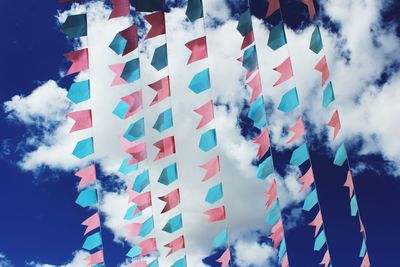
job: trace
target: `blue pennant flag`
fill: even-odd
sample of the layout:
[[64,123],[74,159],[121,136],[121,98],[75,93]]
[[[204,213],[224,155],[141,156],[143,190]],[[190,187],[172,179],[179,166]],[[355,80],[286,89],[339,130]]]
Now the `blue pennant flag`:
[[281,265],[282,261],[282,260],[287,251],[285,238],[283,238],[279,248],[279,251],[278,256],[279,260],[278,260]]
[[90,235],[86,238],[82,247],[84,249],[90,251],[98,247],[102,246],[102,241],[101,237],[100,232],[96,232],[96,233]]
[[158,180],[158,182],[168,186],[170,184],[176,180],[177,180],[178,176],[177,175],[177,167],[176,163],[172,163],[163,169]]
[[237,29],[240,33],[243,37],[244,36],[253,31],[251,17],[250,9],[248,9],[245,11],[240,15],[237,27]]
[[72,153],[74,156],[80,159],[84,158],[94,153],[93,140],[93,139],[94,138],[91,137],[87,138],[78,142],[75,147]]
[[170,128],[173,126],[172,109],[170,108],[159,114],[159,115],[153,127],[156,130],[161,133]]
[[142,118],[137,121],[131,124],[128,128],[124,135],[124,138],[131,142],[133,142],[142,138],[145,136],[145,127],[144,118]]
[[159,267],[158,260],[159,259],[155,259],[155,260],[148,264],[147,267]]
[[309,154],[306,143],[304,143],[301,145],[293,151],[291,156],[290,163],[291,164],[297,166],[299,166],[305,162],[309,159]]
[[222,247],[227,245],[228,233],[227,229],[225,229],[219,233],[214,239],[212,243],[212,247],[215,248],[217,248]]
[[213,204],[217,202],[218,200],[222,199],[223,195],[222,187],[222,183],[220,183],[210,188],[206,196],[205,201],[211,204]]
[[287,43],[283,22],[281,22],[275,26],[271,28],[268,41],[268,46],[275,51]]
[[136,176],[134,183],[132,187],[132,190],[136,192],[141,193],[149,184],[149,173],[147,169],[140,174]]
[[266,126],[267,122],[263,96],[260,96],[252,103],[249,109],[248,117],[252,120],[253,120],[254,126],[255,127],[261,130]]
[[211,88],[210,78],[209,74],[209,70],[208,68],[194,75],[188,87],[189,87],[190,90],[197,94],[198,94],[210,88]]
[[127,41],[119,32],[114,38],[109,46],[116,54],[121,55],[122,55],[127,44]]
[[317,54],[321,51],[323,47],[322,40],[319,28],[317,25],[312,34],[312,36],[310,42],[309,49],[315,53]]
[[362,258],[365,256],[367,249],[365,240],[363,237],[362,245],[360,250],[359,257]]
[[249,72],[250,72],[257,68],[258,64],[256,46],[254,45],[245,50],[244,52],[242,66]]
[[334,101],[335,99],[334,93],[331,81],[326,85],[326,86],[323,92],[323,107],[326,108],[328,107],[330,103]]
[[168,64],[167,49],[167,47],[166,43],[155,49],[151,63],[152,66],[159,71],[160,70],[166,67]]
[[142,212],[139,212],[135,213],[137,209],[137,207],[135,203],[134,205],[130,206],[126,212],[124,218],[126,220],[132,220],[142,215]]
[[281,212],[279,206],[279,200],[276,200],[270,207],[267,212],[266,216],[266,220],[267,224],[271,225],[275,225],[279,220],[281,217]]
[[152,216],[145,221],[144,221],[141,227],[138,235],[144,238],[153,231],[154,227],[154,220]]
[[272,156],[268,156],[263,162],[258,165],[258,169],[256,177],[259,179],[265,179],[271,174],[274,172],[274,169]]
[[127,62],[125,65],[121,75],[121,78],[125,80],[126,82],[131,83],[139,79],[140,79],[140,67],[139,58],[135,58]]
[[126,102],[122,101],[119,101],[118,105],[116,106],[112,112],[115,115],[121,119],[125,119],[126,115],[128,112],[130,107],[129,106]]
[[203,17],[203,9],[202,0],[188,0],[187,6],[186,13],[187,18],[192,22],[193,22],[198,19]]
[[97,197],[97,193],[96,189],[86,189],[82,191],[81,191],[78,196],[75,202],[77,204],[84,208],[96,205],[98,201]]
[[299,107],[299,101],[296,87],[295,87],[291,89],[283,95],[279,105],[278,108],[280,110],[285,113],[293,111],[298,105]]
[[344,142],[338,149],[336,152],[335,158],[333,164],[339,166],[343,166],[344,163],[347,159],[347,154]]
[[165,0],[135,0],[134,3],[135,10],[139,12],[152,12],[162,10]]
[[138,247],[139,246],[134,245],[128,252],[126,255],[126,256],[131,258],[135,258],[139,256],[140,256],[141,252],[142,252],[142,248]]
[[182,215],[180,214],[177,215],[169,219],[167,223],[164,226],[162,230],[169,233],[173,233],[177,231],[182,228]]
[[118,171],[124,175],[126,175],[138,169],[138,164],[134,164],[128,165],[132,158],[130,157],[126,157],[122,162],[120,167]]
[[62,30],[68,37],[73,38],[77,38],[82,37],[87,35],[87,18],[86,14],[78,14],[76,15],[69,15],[66,20],[63,24],[62,26]]
[[83,80],[85,81],[76,82],[71,85],[67,95],[67,98],[71,100],[73,103],[77,104],[86,100],[90,99],[90,84],[89,80]]
[[313,189],[307,196],[304,202],[303,206],[303,210],[308,211],[310,211],[318,202],[318,198],[317,194],[316,189]]
[[184,257],[178,260],[170,266],[173,267],[187,267],[186,255],[185,257],[184,255]]
[[199,147],[203,152],[207,152],[217,146],[216,131],[215,129],[210,129],[201,135],[200,141],[199,143]]
[[315,240],[314,247],[314,251],[320,251],[323,246],[326,242],[326,239],[325,232],[323,229],[316,238]]
[[357,215],[358,211],[358,203],[355,195],[353,195],[353,197],[351,199],[350,204],[351,212],[351,216],[353,216],[353,217]]

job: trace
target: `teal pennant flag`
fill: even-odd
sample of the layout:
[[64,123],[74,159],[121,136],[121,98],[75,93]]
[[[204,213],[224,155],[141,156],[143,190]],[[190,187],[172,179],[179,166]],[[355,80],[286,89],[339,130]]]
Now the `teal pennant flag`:
[[130,206],[126,212],[124,218],[125,220],[129,220],[129,221],[134,219],[142,215],[142,212],[137,212],[137,207],[135,203],[134,205]]
[[365,256],[367,249],[365,240],[363,237],[362,245],[360,250],[359,257],[362,258]]
[[159,71],[160,70],[164,68],[168,65],[167,49],[167,45],[165,44],[163,44],[155,49],[151,63],[152,66]]
[[152,216],[145,221],[144,221],[141,227],[138,235],[144,238],[152,232],[154,228],[154,221],[153,216]]
[[266,218],[266,220],[267,224],[271,225],[275,225],[279,220],[281,217],[281,213],[279,205],[279,200],[276,200],[270,207],[267,211]]
[[259,179],[265,179],[274,172],[274,169],[272,156],[269,156],[261,163],[258,165],[258,169],[256,177]]
[[176,163],[172,163],[163,169],[158,180],[159,183],[163,184],[168,186],[169,185],[173,182],[177,180],[178,176],[177,175],[177,167]]
[[159,115],[153,127],[156,130],[161,133],[170,128],[173,126],[172,109],[170,108],[159,114]]
[[316,189],[313,189],[307,196],[305,200],[304,199],[303,210],[308,211],[310,211],[318,202],[318,198],[317,194]]
[[136,176],[135,180],[132,187],[132,190],[136,192],[141,193],[149,184],[149,173],[147,169],[143,171],[143,172]]
[[177,231],[182,228],[182,215],[180,214],[177,215],[169,219],[167,223],[164,226],[162,230],[169,233],[173,233]]
[[95,233],[90,235],[86,238],[82,247],[84,249],[90,251],[98,247],[102,246],[102,239],[99,231]]
[[268,46],[275,51],[287,43],[286,37],[284,29],[284,25],[283,22],[280,22],[280,23],[270,29],[270,32],[268,42]]
[[67,95],[67,98],[71,100],[73,103],[77,104],[86,100],[90,99],[90,84],[89,80],[83,80],[85,81],[76,82],[71,85]]
[[291,89],[282,96],[280,103],[278,107],[279,110],[286,113],[293,111],[295,108],[299,106],[299,101],[296,87],[295,87]]
[[202,0],[188,0],[187,5],[186,13],[185,13],[188,19],[192,22],[196,21],[198,19],[203,17],[203,9]]
[[215,129],[210,129],[201,135],[200,141],[199,143],[199,147],[203,152],[207,152],[217,146],[216,131]]
[[218,184],[210,188],[206,196],[205,201],[211,204],[213,204],[222,199],[223,195],[222,187],[222,183],[218,183]]
[[80,159],[82,159],[94,153],[93,140],[93,139],[94,138],[91,137],[87,138],[78,142],[75,147],[72,153],[74,156]]
[[141,12],[151,12],[158,11],[163,9],[164,1],[165,0],[135,0],[133,1],[135,9],[135,10]]
[[278,261],[281,265],[282,261],[282,260],[287,251],[285,238],[283,238],[279,248],[278,257]]
[[312,34],[312,36],[310,42],[309,49],[315,53],[317,54],[321,51],[323,47],[322,40],[319,28],[317,25]]
[[314,251],[320,251],[323,246],[326,242],[326,239],[325,232],[323,229],[317,237],[316,237],[314,245]]
[[341,166],[343,166],[344,163],[347,159],[347,153],[344,142],[343,144],[340,145],[340,146],[336,152],[334,161],[334,165]]
[[77,38],[82,37],[87,35],[87,18],[86,14],[78,14],[76,15],[69,15],[66,20],[63,24],[62,26],[62,30],[68,37],[73,38]]
[[195,75],[192,79],[188,87],[189,87],[190,91],[191,89],[194,93],[198,94],[210,88],[211,86],[209,73],[209,69],[208,68],[196,74]]
[[212,247],[214,248],[225,247],[227,245],[228,233],[227,229],[224,229],[224,230],[217,234],[217,235],[214,239],[212,243]]
[[120,167],[118,171],[124,175],[127,175],[132,172],[138,169],[138,164],[133,164],[129,165],[129,161],[130,162],[132,158],[130,157],[126,157],[122,162]]
[[250,9],[248,9],[245,11],[240,15],[237,27],[237,29],[240,33],[243,37],[244,36],[253,31],[251,17]]
[[117,54],[120,55],[122,55],[127,44],[128,43],[126,39],[119,33],[118,32],[110,44],[109,47],[110,48]]
[[142,118],[137,121],[131,124],[128,128],[124,135],[124,138],[129,141],[132,142],[136,141],[144,137],[145,135],[145,129],[144,118]]
[[293,151],[291,156],[290,163],[291,164],[297,166],[299,166],[309,159],[309,155],[306,142],[301,145]]
[[135,58],[127,62],[125,65],[121,75],[121,78],[125,80],[126,82],[131,83],[139,79],[140,79],[140,67],[139,58]]
[[244,51],[242,66],[249,72],[250,72],[256,69],[258,66],[257,53],[255,44]]
[[355,195],[355,193],[351,199],[350,204],[351,212],[351,216],[355,217],[357,215],[358,211],[358,203]]
[[140,256],[141,252],[142,252],[142,248],[139,247],[135,245],[132,245],[134,246],[130,249],[126,255],[126,256],[131,258],[135,258],[139,256]]
[[323,94],[323,107],[326,108],[328,107],[330,103],[334,101],[335,99],[332,83],[330,82],[329,82],[324,89]]
[[98,202],[96,189],[86,189],[82,191],[81,191],[78,196],[75,202],[77,204],[84,208],[96,205]]
[[147,267],[159,267],[158,259],[155,259],[155,260],[148,264]]
[[255,127],[261,130],[266,126],[267,122],[263,96],[260,96],[252,103],[249,109],[248,117],[252,120],[253,120],[254,127]]
[[173,267],[187,267],[186,255],[185,257],[184,255],[184,257],[178,260],[170,266]]

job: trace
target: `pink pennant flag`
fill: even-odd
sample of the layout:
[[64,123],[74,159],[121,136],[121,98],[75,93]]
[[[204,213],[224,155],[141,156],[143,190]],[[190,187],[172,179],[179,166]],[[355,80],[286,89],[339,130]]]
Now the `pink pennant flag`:
[[124,49],[122,56],[123,56],[135,50],[138,46],[138,30],[136,25],[132,25],[119,33],[127,42]]
[[125,119],[130,117],[135,114],[139,111],[142,110],[143,106],[142,90],[139,90],[135,92],[126,96],[122,97],[121,100],[126,103],[129,107],[128,111],[125,116]]
[[132,203],[133,202],[137,205],[137,209],[138,211],[142,211],[149,207],[151,207],[152,203],[151,197],[151,193],[149,190],[148,192],[142,193],[137,196],[136,197],[132,199]]
[[159,12],[155,12],[151,14],[144,16],[144,18],[151,26],[151,27],[144,40],[148,39],[161,35],[165,34],[166,30],[165,29],[165,17],[164,12],[160,11]]
[[257,66],[254,70],[250,71],[247,71],[246,69],[246,75],[245,79],[247,80],[255,73],[259,71],[258,67]]
[[314,4],[314,0],[302,0],[303,3],[308,6],[308,8],[310,19],[313,19],[316,14],[316,12]]
[[200,165],[200,167],[206,170],[207,170],[205,175],[202,180],[202,182],[203,182],[213,177],[219,173],[220,171],[220,165],[219,156],[216,156],[210,160],[202,165]]
[[295,125],[294,125],[288,129],[290,131],[294,133],[294,134],[287,142],[288,144],[295,141],[299,138],[303,136],[305,131],[304,127],[304,123],[303,122],[302,117],[299,117]]
[[87,265],[87,266],[91,266],[105,262],[104,261],[103,249],[98,251],[92,254],[85,258],[86,261],[90,261],[89,262]]
[[159,151],[155,159],[155,161],[169,156],[175,153],[175,145],[174,136],[170,136],[170,137],[165,138],[153,144],[153,145],[159,149]]
[[265,194],[267,198],[266,207],[267,211],[271,206],[277,199],[278,195],[277,190],[277,186],[276,181],[277,180],[273,179],[270,185]]
[[166,202],[166,203],[161,213],[162,214],[174,208],[180,204],[180,198],[179,189],[176,189],[163,196],[159,197],[160,200]]
[[261,83],[260,74],[261,73],[257,72],[253,79],[248,82],[247,83],[247,84],[252,90],[251,96],[249,101],[249,105],[250,104],[261,95],[262,91]]
[[216,260],[217,262],[221,263],[221,267],[226,267],[228,266],[231,259],[230,251],[228,247],[223,254]]
[[340,118],[339,117],[338,110],[336,110],[332,116],[329,122],[328,121],[328,126],[332,127],[334,128],[334,132],[333,139],[334,141],[341,128]]
[[360,267],[371,267],[371,266],[368,253],[367,251],[363,259],[362,263]]
[[200,107],[194,110],[197,113],[202,117],[196,129],[200,129],[201,128],[210,122],[214,117],[214,112],[213,101],[211,100],[209,101]]
[[254,32],[252,31],[248,33],[244,36],[244,37],[241,47],[242,50],[247,47],[253,43],[255,39],[254,38]]
[[330,263],[331,259],[330,258],[330,254],[328,249],[325,253],[323,258],[321,262],[320,261],[320,265],[324,265],[324,267],[328,267]]
[[134,164],[138,163],[146,159],[147,157],[146,143],[139,143],[141,144],[136,144],[133,146],[127,149],[126,152],[130,154],[132,157],[132,159],[128,162],[128,166]]
[[64,55],[66,58],[72,62],[72,64],[68,70],[66,75],[68,75],[86,70],[89,68],[88,57],[88,50],[87,48],[79,50],[70,52]]
[[142,250],[140,256],[143,257],[148,255],[157,249],[156,244],[156,239],[154,238],[149,238],[139,243],[138,244],[138,248],[139,246]]
[[269,17],[270,16],[275,12],[280,9],[280,5],[279,0],[269,0],[269,4],[268,9],[266,15],[266,17]]
[[155,90],[157,94],[156,95],[150,105],[151,106],[160,102],[166,98],[170,96],[170,87],[169,76],[166,76],[158,81],[148,85],[150,87],[154,90]]
[[300,192],[304,191],[305,190],[311,186],[314,182],[314,180],[313,171],[311,167],[310,167],[306,173],[301,177],[297,179],[298,182],[303,184],[299,191]]
[[259,159],[263,157],[269,149],[270,148],[270,144],[269,133],[267,128],[265,128],[261,134],[253,141],[254,143],[259,145],[259,148],[257,154],[257,158]]
[[361,233],[363,234],[364,240],[367,240],[366,232],[365,227],[362,221],[360,216],[359,215],[360,230]]
[[345,184],[343,185],[349,189],[349,193],[350,199],[351,199],[354,193],[354,187],[352,174],[350,170],[349,170],[347,174],[347,178]]
[[185,248],[185,243],[184,236],[180,236],[174,240],[164,245],[164,247],[170,248],[170,250],[167,255],[168,256],[180,250]]
[[326,57],[324,55],[319,62],[317,64],[314,69],[322,73],[322,86],[324,85],[329,78],[329,74],[330,75],[327,63]]
[[282,259],[281,266],[282,267],[289,267],[289,265],[288,256],[286,252]]
[[109,67],[115,74],[115,76],[111,84],[111,86],[126,84],[129,83],[125,81],[125,80],[121,78],[122,73],[125,66],[125,63],[120,63],[122,64],[118,64],[110,65]]
[[272,241],[274,245],[274,249],[277,249],[283,239],[283,224],[282,219],[278,219],[280,220],[273,226],[271,235],[269,237]]
[[204,213],[204,214],[209,216],[208,221],[210,223],[219,221],[224,220],[225,220],[226,216],[225,211],[225,207],[223,206],[220,207],[211,209],[205,212]]
[[208,57],[207,49],[207,45],[206,38],[205,36],[198,38],[187,43],[185,45],[190,51],[191,49],[191,54],[187,63],[187,65],[188,65],[193,62],[195,62]]
[[279,79],[277,80],[273,86],[274,87],[283,83],[293,77],[293,73],[291,61],[290,57],[287,58],[287,59],[283,61],[280,65],[274,68],[274,70],[280,73],[281,75]]
[[128,266],[130,267],[147,267],[147,265],[146,261],[138,261],[134,263],[130,265]]
[[68,113],[68,117],[69,117],[75,121],[75,122],[70,131],[71,132],[72,132],[80,130],[87,129],[92,127],[92,118],[91,109],[86,109],[88,110],[84,110],[73,112]]
[[109,19],[110,19],[123,16],[129,16],[130,12],[130,4],[129,0],[111,0],[113,7],[113,9],[109,17]]
[[141,228],[142,227],[142,223],[134,223],[127,225],[124,227],[128,230],[127,239],[134,238],[138,236]]
[[95,164],[93,164],[89,166],[82,169],[75,173],[75,176],[80,177],[81,179],[78,186],[79,189],[83,187],[88,184],[95,182],[96,178],[96,171]]
[[308,224],[310,226],[311,226],[315,227],[315,232],[314,237],[316,237],[320,230],[323,225],[323,221],[321,211],[319,211],[313,221]]
[[98,212],[97,212],[91,216],[81,223],[81,225],[83,225],[87,227],[84,233],[84,236],[88,233],[95,229],[99,228],[100,226],[100,217]]

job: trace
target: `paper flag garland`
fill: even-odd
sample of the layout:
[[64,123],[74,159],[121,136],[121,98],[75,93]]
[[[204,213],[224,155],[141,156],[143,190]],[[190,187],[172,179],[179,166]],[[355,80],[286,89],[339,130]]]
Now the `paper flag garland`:
[[144,18],[151,26],[151,27],[145,38],[145,40],[162,35],[166,33],[165,26],[165,19],[164,12],[159,11],[161,12],[155,12],[151,14],[147,15],[144,16]]
[[86,14],[79,14],[75,15],[69,15],[66,20],[63,24],[61,28],[65,35],[66,34],[68,37],[73,38],[77,38],[82,37],[87,35],[87,19]]
[[198,19],[203,17],[203,11],[202,0],[188,0],[187,8],[185,13],[188,19],[192,22],[196,21]]
[[90,99],[90,85],[89,80],[85,80],[78,82],[72,83],[68,92],[67,97],[70,101],[76,104],[83,102],[89,99]]

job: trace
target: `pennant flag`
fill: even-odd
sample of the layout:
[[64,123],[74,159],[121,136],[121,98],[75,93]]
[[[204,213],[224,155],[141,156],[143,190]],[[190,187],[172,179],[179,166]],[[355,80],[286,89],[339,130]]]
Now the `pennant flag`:
[[293,111],[299,104],[299,101],[296,87],[295,87],[291,89],[283,95],[279,105],[278,108],[280,110],[285,113]]
[[270,29],[270,32],[268,42],[268,46],[275,51],[287,43],[283,22],[280,22],[280,23],[274,26]]
[[129,163],[128,161],[128,166],[132,164],[135,164],[140,162],[146,159],[147,158],[147,154],[146,145],[145,143],[139,143],[141,144],[137,144],[127,149],[126,152],[130,154],[132,157],[132,158]]
[[140,69],[139,58],[135,58],[127,62],[126,63],[122,72],[121,77],[123,79],[128,83],[131,83],[139,79],[140,79]]
[[259,145],[259,148],[257,154],[257,158],[260,159],[266,154],[270,147],[270,142],[268,129],[266,127],[261,134],[253,141],[254,143]]
[[139,232],[138,233],[139,236],[144,238],[152,232],[154,228],[154,220],[152,216],[149,218],[141,224],[141,227]]
[[80,177],[81,179],[79,183],[78,188],[80,189],[87,185],[96,181],[96,169],[94,164],[82,169],[75,173],[75,176]]
[[320,261],[320,265],[324,265],[324,267],[328,267],[330,264],[330,254],[328,249],[325,253],[323,258],[321,262]]
[[363,238],[366,240],[367,239],[366,232],[365,228],[360,216],[359,215],[360,230],[360,231],[363,235]]
[[206,212],[203,213],[208,216],[209,216],[208,221],[210,223],[219,221],[224,220],[225,220],[226,216],[225,211],[225,207],[223,206],[215,208],[206,211]]
[[315,228],[315,232],[314,237],[316,237],[323,225],[323,221],[321,211],[318,211],[317,215],[316,216],[313,221],[308,224],[310,226],[316,227]]
[[333,164],[339,166],[343,166],[344,163],[347,159],[347,154],[344,142],[338,149],[336,152],[335,157]]
[[118,171],[123,174],[126,175],[127,175],[132,172],[138,169],[138,164],[136,164],[128,165],[131,159],[131,157],[128,157],[123,160],[120,167]]
[[94,249],[95,248],[102,246],[102,241],[101,237],[100,232],[96,232],[96,233],[90,235],[86,238],[82,247],[84,249],[90,251]]
[[74,156],[80,159],[82,159],[94,153],[93,140],[92,136],[91,138],[90,136],[89,138],[79,141],[76,145],[72,153]]
[[260,70],[256,69],[250,72],[248,71],[246,71],[246,77],[245,77],[247,81],[254,73],[255,73],[259,71]]
[[254,127],[255,127],[261,130],[266,126],[267,122],[265,109],[264,100],[263,96],[261,96],[255,100],[250,106],[248,116],[251,120],[253,120]]
[[148,170],[144,170],[143,172],[136,176],[134,183],[132,187],[132,190],[135,192],[141,193],[149,184],[149,174]]
[[142,249],[138,246],[134,245],[128,252],[126,255],[127,257],[134,258],[139,257],[142,251]]
[[96,205],[98,202],[96,189],[85,189],[80,192],[75,202],[75,203],[84,208]]
[[274,68],[275,71],[279,72],[281,76],[280,77],[273,85],[274,87],[283,83],[293,77],[293,73],[291,61],[290,57],[287,58],[287,59],[283,61],[280,65]]
[[135,0],[134,2],[134,6],[136,10],[136,11],[143,12],[152,12],[162,10],[164,4],[164,0]]
[[306,173],[301,177],[297,179],[298,182],[303,184],[299,191],[300,192],[301,192],[309,188],[314,182],[314,177],[312,168],[310,167]]
[[301,145],[292,152],[292,155],[290,160],[290,164],[297,166],[299,166],[309,159],[309,155],[306,142]]
[[151,207],[152,203],[151,198],[151,191],[147,191],[149,192],[142,193],[132,199],[132,202],[136,204],[138,212],[139,211],[144,211],[146,208]]
[[251,81],[247,82],[247,86],[248,86],[252,89],[252,93],[250,98],[249,103],[250,104],[261,95],[262,91],[262,87],[261,83],[260,74],[258,71]]
[[307,196],[304,202],[303,206],[303,210],[308,211],[310,211],[318,202],[318,198],[317,194],[316,189],[313,189]]
[[282,258],[281,263],[281,267],[289,267],[288,256],[286,252]]
[[207,152],[217,146],[216,131],[215,129],[209,129],[201,135],[199,143],[199,147],[203,152]]
[[155,260],[148,264],[147,267],[159,267],[158,260],[159,259],[155,259]]
[[98,251],[86,257],[85,260],[89,262],[87,266],[94,266],[92,265],[99,266],[97,265],[104,262],[104,260],[103,249]]
[[229,264],[231,257],[229,248],[227,248],[223,254],[216,260],[217,262],[221,263],[221,267],[227,267]]
[[199,129],[206,125],[214,118],[214,114],[213,101],[211,100],[207,102],[200,107],[194,110],[197,113],[202,117],[196,129]]
[[353,217],[357,215],[358,211],[358,204],[355,194],[351,199],[350,203],[351,211],[351,216],[353,216]]
[[179,189],[176,189],[163,196],[159,197],[160,200],[166,202],[166,203],[161,213],[161,214],[167,212],[180,204],[180,198]]
[[164,231],[169,233],[173,233],[181,229],[182,227],[182,215],[180,214],[177,215],[169,219],[167,223],[166,223],[162,229]]
[[173,127],[173,120],[172,113],[172,109],[170,108],[159,114],[159,115],[153,127],[153,129],[154,129],[161,133],[172,127]]
[[332,116],[329,122],[328,121],[328,126],[332,127],[334,128],[334,132],[333,139],[334,141],[341,128],[340,118],[339,117],[338,110],[336,110]]
[[147,261],[138,261],[134,263],[128,266],[131,267],[146,267],[151,265],[147,265],[146,262]]
[[166,42],[165,44],[164,44],[160,46],[155,49],[151,63],[152,66],[159,71],[164,68],[168,65],[167,48]]
[[210,78],[209,74],[209,70],[208,68],[204,70],[199,72],[200,73],[195,74],[190,83],[188,87],[189,87],[190,90],[197,94],[198,94],[210,88],[211,88]]
[[142,227],[142,223],[132,223],[124,227],[128,230],[127,239],[133,238],[138,236],[141,228]]
[[364,257],[366,254],[367,249],[365,240],[363,238],[362,244],[359,255],[359,257]]
[[127,82],[123,79],[121,77],[123,71],[126,63],[123,63],[119,64],[109,65],[109,68],[114,72],[115,76],[111,84],[111,86],[121,85],[123,84],[127,84]]
[[310,42],[309,49],[315,53],[317,54],[322,50],[323,46],[322,40],[319,28],[320,27],[316,26],[312,34],[312,36]]
[[270,16],[278,10],[280,9],[280,5],[279,0],[269,0],[269,3],[267,12],[265,17],[269,17]]
[[294,125],[288,129],[290,131],[294,133],[294,135],[287,141],[287,145],[288,144],[295,141],[299,138],[303,136],[305,131],[304,124],[302,118],[303,117],[299,117],[295,125]]
[[89,109],[85,110],[84,110],[73,112],[68,113],[68,117],[69,117],[75,121],[75,122],[70,131],[71,132],[77,131],[90,128],[92,127],[92,117],[91,110]]
[[320,251],[322,247],[326,242],[326,239],[325,232],[323,229],[317,237],[316,237],[314,245],[314,251]]
[[259,179],[265,179],[274,172],[274,169],[272,156],[270,156],[268,157],[258,165],[258,168],[256,176]]
[[129,0],[111,0],[113,7],[113,9],[109,17],[109,19],[110,19],[123,16],[129,16],[130,12],[130,4]]
[[281,263],[282,263],[283,260],[285,256],[287,256],[286,242],[285,239],[283,239],[280,245],[279,251],[278,254],[278,262]]
[[368,253],[367,251],[364,257],[362,262],[361,267],[369,267],[371,266],[368,254]]
[[267,199],[266,206],[267,211],[271,206],[272,204],[276,202],[278,198],[277,187],[276,181],[277,180],[273,179],[268,189],[267,188],[266,197]]
[[272,227],[272,234],[268,237],[272,240],[274,247],[274,249],[277,249],[283,239],[283,224],[282,219],[278,219],[280,220]]
[[191,52],[191,54],[187,63],[188,66],[189,64],[200,60],[208,57],[207,48],[206,36],[204,36],[199,38],[198,38],[191,41],[185,44],[185,45]]
[[281,212],[279,206],[279,201],[275,201],[270,207],[267,211],[266,218],[266,223],[270,225],[274,225],[277,224],[277,223],[281,217]]
[[100,217],[98,212],[97,212],[91,216],[80,224],[86,226],[86,229],[84,233],[84,236],[88,233],[100,227]]
[[145,38],[145,40],[162,35],[166,33],[165,24],[165,17],[164,12],[160,11],[161,12],[157,12],[147,15],[145,15],[144,18],[151,26],[150,29]]
[[193,22],[198,19],[203,17],[203,9],[202,0],[188,0],[187,8],[185,13],[188,19],[192,22]]
[[354,193],[354,187],[352,175],[351,171],[349,170],[347,174],[347,178],[345,184],[343,185],[349,189],[350,200],[351,199]]
[[70,101],[76,104],[80,103],[89,99],[90,99],[90,84],[89,80],[85,80],[78,82],[72,83],[68,92],[67,97]]
[[237,29],[243,37],[244,36],[253,31],[251,17],[250,9],[248,9],[242,13],[239,18],[238,22]]
[[150,104],[150,106],[151,106],[160,102],[166,98],[170,96],[170,87],[169,76],[167,76],[153,83],[148,85],[151,88],[156,91],[157,94],[156,95]]
[[302,2],[306,5],[307,5],[310,18],[311,19],[313,19],[316,14],[316,12],[314,4],[314,0],[302,0]]
[[127,220],[132,220],[142,215],[142,212],[138,211],[137,212],[137,208],[136,205],[133,205],[129,207],[125,214],[124,219]]
[[168,256],[180,250],[185,248],[185,243],[184,238],[182,235],[174,240],[164,245],[164,247],[170,248],[170,250],[167,255]]
[[323,92],[323,102],[322,104],[324,108],[327,108],[331,102],[333,102],[335,99],[334,93],[333,89],[332,84],[330,81],[325,88]]
[[117,107],[113,110],[113,114],[114,114],[121,119],[126,119],[132,116],[142,109],[143,108],[143,104],[142,91],[140,90],[133,93],[122,98]]
[[138,34],[137,30],[138,30],[136,25],[132,25],[124,30],[119,32],[115,37],[109,46],[116,54],[124,56],[125,55],[135,50],[138,46]]
[[325,83],[329,78],[329,71],[326,58],[324,55],[319,62],[317,64],[314,69],[322,73],[322,87]]
[[153,160],[158,160],[169,156],[175,153],[175,145],[174,136],[170,136],[170,137],[165,138],[153,144],[153,146],[157,147],[159,150],[159,151],[155,159]]
[[218,234],[214,239],[212,243],[212,247],[214,248],[218,248],[224,246],[226,246],[228,237],[228,233],[227,229],[225,229],[219,233]]
[[256,46],[254,45],[245,50],[243,55],[243,59],[242,66],[248,71],[252,71],[258,68],[258,64]]
[[[186,256],[183,256],[185,257],[181,258],[172,264],[171,267],[187,267],[187,265]],[[189,0],[189,2],[191,1],[193,0]],[[197,1],[199,0],[195,0]]]
[[67,59],[71,61],[72,63],[66,74],[67,75],[68,75],[80,72],[88,69],[89,68],[88,57],[88,50],[87,48],[79,50],[70,52],[64,55]]
[[202,180],[202,182],[203,182],[217,175],[220,171],[220,165],[219,156],[216,156],[207,162],[202,165],[199,166],[207,171],[206,172]]
[[218,184],[214,186],[209,189],[205,199],[205,201],[211,204],[213,204],[220,200],[223,196],[222,183],[218,183]]
[[73,38],[77,38],[88,35],[87,34],[87,23],[86,14],[79,14],[75,15],[69,15],[66,20],[63,24],[61,28],[65,35],[66,34],[68,37]]
[[142,118],[137,121],[131,124],[126,131],[124,135],[124,138],[129,141],[132,142],[133,142],[142,138],[145,136],[145,129],[144,118]]
[[171,184],[172,182],[176,181],[178,177],[177,174],[177,167],[176,163],[172,163],[163,169],[158,180],[158,182],[167,186]]
[[253,43],[255,41],[254,36],[254,34],[252,30],[251,32],[247,33],[244,37],[241,47],[242,50]]

